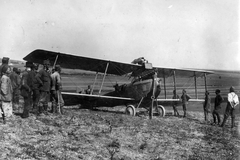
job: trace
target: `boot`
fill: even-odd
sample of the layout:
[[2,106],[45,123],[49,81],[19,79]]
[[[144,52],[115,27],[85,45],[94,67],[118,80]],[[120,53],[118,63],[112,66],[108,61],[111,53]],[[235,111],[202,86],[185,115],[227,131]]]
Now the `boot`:
[[60,106],[60,111],[61,113],[59,114],[63,114],[63,106]]
[[29,113],[25,112],[26,113],[23,113],[21,117],[24,118],[28,118],[29,117]]
[[235,126],[235,117],[232,117],[231,121],[232,119],[231,123],[232,122],[231,128],[234,128]]
[[222,123],[220,126],[220,127],[224,127],[225,125],[226,119],[227,121],[227,119],[225,115]]
[[179,116],[179,114],[176,110],[175,115],[175,116]]
[[184,113],[183,117],[186,117],[186,111],[184,111]]
[[47,115],[48,115],[48,105],[45,105],[43,106],[44,110],[44,114]]
[[38,115],[42,114],[43,110],[43,106],[40,104],[38,107],[38,111],[37,115],[40,116]]
[[3,120],[3,124],[6,124],[6,121],[4,113],[2,115]]

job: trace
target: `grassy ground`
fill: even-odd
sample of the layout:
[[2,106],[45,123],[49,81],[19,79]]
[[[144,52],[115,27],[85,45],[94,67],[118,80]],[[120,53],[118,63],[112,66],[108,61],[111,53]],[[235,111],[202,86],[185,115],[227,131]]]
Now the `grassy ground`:
[[[145,114],[140,114],[134,118],[123,114],[125,108],[119,107],[114,108],[105,108],[95,111],[73,108],[65,110],[65,115],[55,115],[51,114],[47,116],[43,115],[38,117],[31,115],[28,119],[23,119],[16,115],[8,119],[7,125],[0,124],[0,159],[64,159],[105,160],[113,159],[120,160],[145,160],[178,159],[216,159],[220,160],[229,159],[239,159],[240,141],[240,119],[238,115],[237,120],[238,128],[230,130],[230,121],[227,122],[227,126],[223,129],[219,127],[210,125],[204,122],[203,115],[200,111],[189,111],[187,118],[175,117],[170,115],[163,118],[159,117],[154,117],[151,121]],[[167,112],[172,112],[170,107]]]

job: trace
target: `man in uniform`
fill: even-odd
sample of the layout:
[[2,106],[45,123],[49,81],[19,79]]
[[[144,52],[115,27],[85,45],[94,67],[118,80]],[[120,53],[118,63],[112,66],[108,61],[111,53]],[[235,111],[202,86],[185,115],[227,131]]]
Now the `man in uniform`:
[[205,100],[203,105],[204,115],[205,121],[208,122],[209,120],[209,115],[208,115],[211,111],[211,98],[208,91],[206,91],[205,94]]
[[183,110],[184,113],[183,117],[186,117],[186,113],[187,107],[188,102],[191,97],[187,94],[185,89],[183,89],[181,98],[182,102]]
[[36,113],[38,112],[38,105],[40,94],[39,87],[40,89],[39,84],[37,80],[36,76],[38,72],[38,66],[39,66],[38,64],[34,64],[32,74],[32,79],[33,77],[32,82],[33,83],[32,90],[33,91],[32,98],[32,104],[33,102],[32,106],[33,112]]
[[[172,103],[174,114],[174,116],[179,116],[179,111],[178,113],[177,106],[178,102],[177,101],[173,101]],[[173,90],[173,95],[172,99],[179,99],[179,95],[177,95],[176,90]]]
[[19,104],[19,96],[20,92],[21,80],[20,76],[17,74],[18,68],[14,67],[13,70],[12,74],[11,72],[9,76],[10,78],[12,83],[13,93],[13,109],[14,111],[18,110]]
[[4,124],[6,123],[5,118],[6,117],[10,117],[12,114],[12,86],[11,81],[9,77],[9,75],[11,72],[11,68],[7,65],[6,65],[2,67],[2,76],[0,81],[1,81],[0,89],[1,91],[0,95],[1,106],[3,122]]
[[43,65],[44,65],[43,69],[42,69],[37,73],[36,78],[36,79],[39,84],[40,95],[39,99],[38,108],[38,115],[42,113],[44,109],[44,113],[47,114],[48,114],[47,110],[48,108],[48,104],[50,97],[51,82],[50,69],[49,71],[50,61],[48,60],[44,60]]
[[61,78],[60,73],[61,73],[61,69],[60,65],[56,65],[54,69],[54,73],[51,75],[52,81],[51,93],[52,107],[52,111],[50,112],[54,113],[58,113],[63,114],[63,110],[64,102],[61,94],[62,86]]
[[220,94],[220,90],[218,89],[215,91],[216,95],[215,100],[213,114],[212,112],[213,118],[213,125],[215,125],[216,123],[216,116],[217,118],[218,123],[217,124],[220,125],[221,121],[220,114],[219,116],[221,108],[221,104],[223,101],[223,99],[221,95]]
[[230,87],[230,93],[228,93],[228,100],[225,112],[223,121],[221,125],[221,127],[224,127],[225,125],[225,123],[229,116],[231,115],[232,121],[231,121],[232,123],[231,128],[234,128],[235,126],[235,109],[238,104],[239,104],[239,100],[238,95],[234,93],[234,87]]
[[32,88],[31,90],[32,82],[31,76],[30,74],[32,66],[33,68],[33,63],[31,62],[26,62],[25,68],[26,67],[25,71],[22,73],[21,86],[21,95],[24,99],[24,107],[23,111],[22,118],[28,118],[29,116],[29,112],[31,108],[31,100]]

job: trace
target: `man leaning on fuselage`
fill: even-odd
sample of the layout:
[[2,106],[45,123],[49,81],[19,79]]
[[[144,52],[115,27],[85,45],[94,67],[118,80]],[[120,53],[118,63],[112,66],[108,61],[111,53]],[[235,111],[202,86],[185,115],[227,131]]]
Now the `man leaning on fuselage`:
[[43,69],[42,69],[37,73],[36,77],[37,81],[39,84],[40,95],[39,99],[38,108],[38,115],[39,115],[44,111],[45,114],[48,114],[47,110],[48,108],[48,104],[50,97],[51,81],[50,70],[49,72],[50,61],[48,60],[44,60],[43,65],[44,65]]

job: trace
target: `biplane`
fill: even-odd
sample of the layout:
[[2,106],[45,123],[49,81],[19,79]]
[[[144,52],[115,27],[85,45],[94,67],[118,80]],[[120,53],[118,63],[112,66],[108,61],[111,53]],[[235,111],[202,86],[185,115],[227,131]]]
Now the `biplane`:
[[[216,73],[214,71],[210,71],[197,69],[169,68],[165,67],[153,67],[152,64],[145,61],[142,63],[126,63],[107,60],[92,58],[69,54],[37,49],[30,53],[22,59],[35,63],[42,64],[44,59],[49,59],[52,65],[59,64],[63,68],[74,70],[78,69],[95,72],[96,74],[92,86],[92,90],[94,90],[98,75],[101,73],[102,77],[101,84],[97,92],[88,94],[72,92],[62,92],[63,97],[66,106],[80,104],[89,108],[104,106],[105,107],[110,107],[122,105],[126,106],[126,113],[133,116],[136,115],[136,108],[146,108],[149,112],[150,118],[154,115],[165,116],[165,109],[163,105],[166,102],[181,101],[177,99],[166,98],[166,78],[171,77],[173,78],[173,85],[172,89],[176,89],[176,78],[181,77],[194,78],[194,87],[195,97],[189,100],[193,102],[203,102],[205,99],[199,99],[197,93],[197,78],[201,76],[204,80],[204,87],[207,91],[207,75]],[[102,90],[106,76],[107,75],[125,76],[129,77],[129,83],[125,83],[120,85],[117,84],[112,87],[112,91],[102,94]],[[162,90],[164,91],[165,97],[163,98],[159,98]]]

